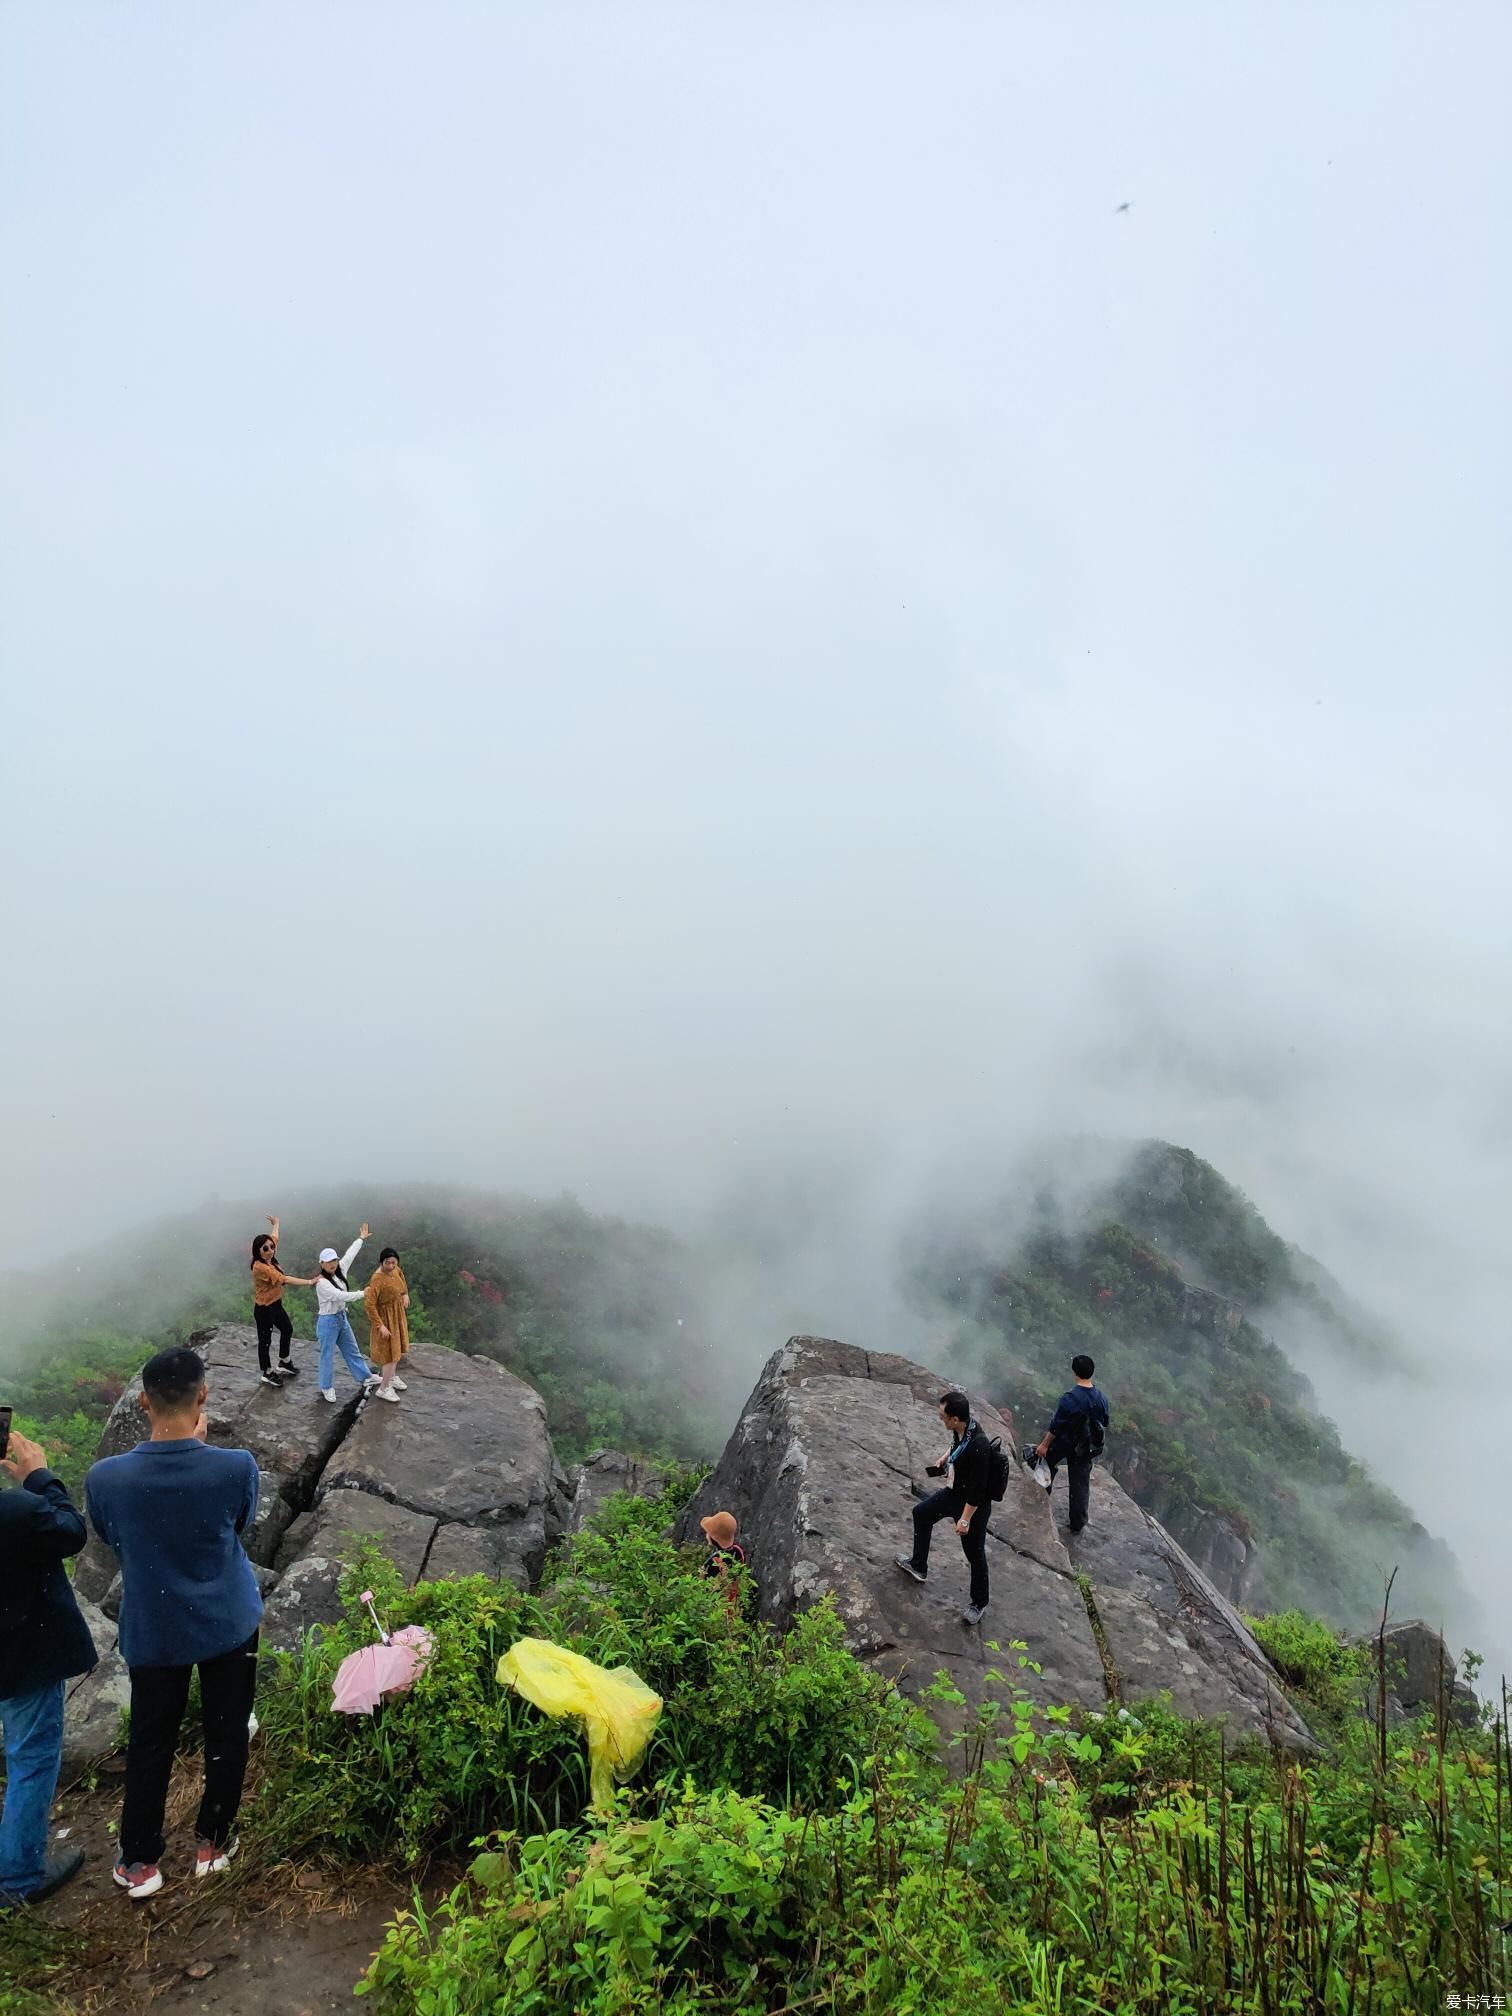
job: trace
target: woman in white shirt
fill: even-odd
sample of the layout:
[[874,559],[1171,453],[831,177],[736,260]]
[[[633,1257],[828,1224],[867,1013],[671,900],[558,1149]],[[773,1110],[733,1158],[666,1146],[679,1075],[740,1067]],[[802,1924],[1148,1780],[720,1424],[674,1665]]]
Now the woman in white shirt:
[[364,1388],[376,1384],[376,1377],[360,1352],[348,1315],[346,1305],[363,1299],[364,1290],[348,1288],[346,1274],[368,1233],[368,1225],[361,1225],[359,1236],[339,1259],[334,1248],[327,1247],[320,1253],[320,1271],[315,1280],[317,1307],[316,1331],[319,1350],[319,1381],[323,1400],[334,1404],[337,1396],[333,1385],[335,1352],[338,1347],[352,1377]]

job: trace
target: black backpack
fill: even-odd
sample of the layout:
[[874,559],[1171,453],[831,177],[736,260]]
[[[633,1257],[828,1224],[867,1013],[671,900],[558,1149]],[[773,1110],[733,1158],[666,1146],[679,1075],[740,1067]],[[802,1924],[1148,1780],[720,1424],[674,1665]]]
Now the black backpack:
[[1089,1412],[1085,1417],[1078,1450],[1078,1454],[1090,1460],[1099,1460],[1104,1454],[1106,1442],[1106,1428],[1101,1418]]
[[1005,1497],[1011,1475],[1011,1461],[999,1438],[992,1438],[989,1443],[990,1461],[989,1469],[990,1497],[993,1502],[1001,1502]]

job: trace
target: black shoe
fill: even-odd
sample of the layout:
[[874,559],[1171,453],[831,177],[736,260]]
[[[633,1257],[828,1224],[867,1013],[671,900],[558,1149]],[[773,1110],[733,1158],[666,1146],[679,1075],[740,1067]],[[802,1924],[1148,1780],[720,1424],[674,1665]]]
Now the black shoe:
[[1073,1525],[1068,1525],[1068,1533],[1073,1536],[1078,1535],[1085,1530],[1086,1521]]
[[910,1557],[900,1555],[895,1558],[895,1565],[903,1572],[919,1583],[924,1583],[927,1578],[927,1572],[916,1567]]
[[269,1369],[262,1372],[260,1376],[260,1383],[275,1389],[280,1389],[283,1382],[277,1372]]
[[0,1905],[7,1907],[40,1903],[61,1889],[78,1874],[85,1861],[85,1851],[80,1847],[72,1847],[46,1860],[42,1882],[22,1897],[8,1892],[0,1892]]
[[299,1368],[289,1361],[280,1359],[277,1369],[280,1376],[286,1379],[299,1376]]
[[971,1604],[963,1614],[962,1620],[963,1624],[969,1627],[974,1627],[980,1624],[985,1614],[987,1605],[979,1605]]

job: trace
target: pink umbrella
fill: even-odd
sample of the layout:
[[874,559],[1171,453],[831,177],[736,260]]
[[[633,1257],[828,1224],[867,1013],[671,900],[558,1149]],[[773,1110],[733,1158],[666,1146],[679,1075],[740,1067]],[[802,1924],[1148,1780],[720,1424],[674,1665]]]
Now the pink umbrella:
[[408,1690],[432,1651],[430,1634],[419,1626],[404,1627],[391,1635],[385,1631],[377,1615],[371,1591],[363,1591],[361,1599],[368,1609],[382,1642],[362,1648],[346,1657],[337,1670],[333,1685],[333,1712],[372,1714],[383,1696]]

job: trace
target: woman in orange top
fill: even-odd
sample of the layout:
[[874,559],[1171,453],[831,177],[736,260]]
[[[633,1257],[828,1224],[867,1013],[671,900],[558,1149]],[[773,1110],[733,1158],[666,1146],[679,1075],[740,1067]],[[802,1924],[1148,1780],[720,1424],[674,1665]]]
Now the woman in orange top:
[[364,1295],[364,1304],[370,1325],[370,1360],[382,1370],[374,1398],[394,1403],[407,1387],[397,1368],[408,1348],[407,1309],[410,1301],[407,1286],[396,1249],[384,1247],[378,1269],[371,1278]]
[[[252,1268],[254,1308],[261,1382],[278,1389],[285,1379],[297,1376],[298,1370],[290,1360],[293,1326],[282,1304],[282,1289],[289,1285],[314,1285],[313,1280],[287,1276],[277,1264],[278,1217],[270,1217],[271,1235],[262,1235],[252,1241]],[[273,1369],[270,1359],[270,1339],[275,1328],[280,1335],[280,1358],[277,1372]]]

